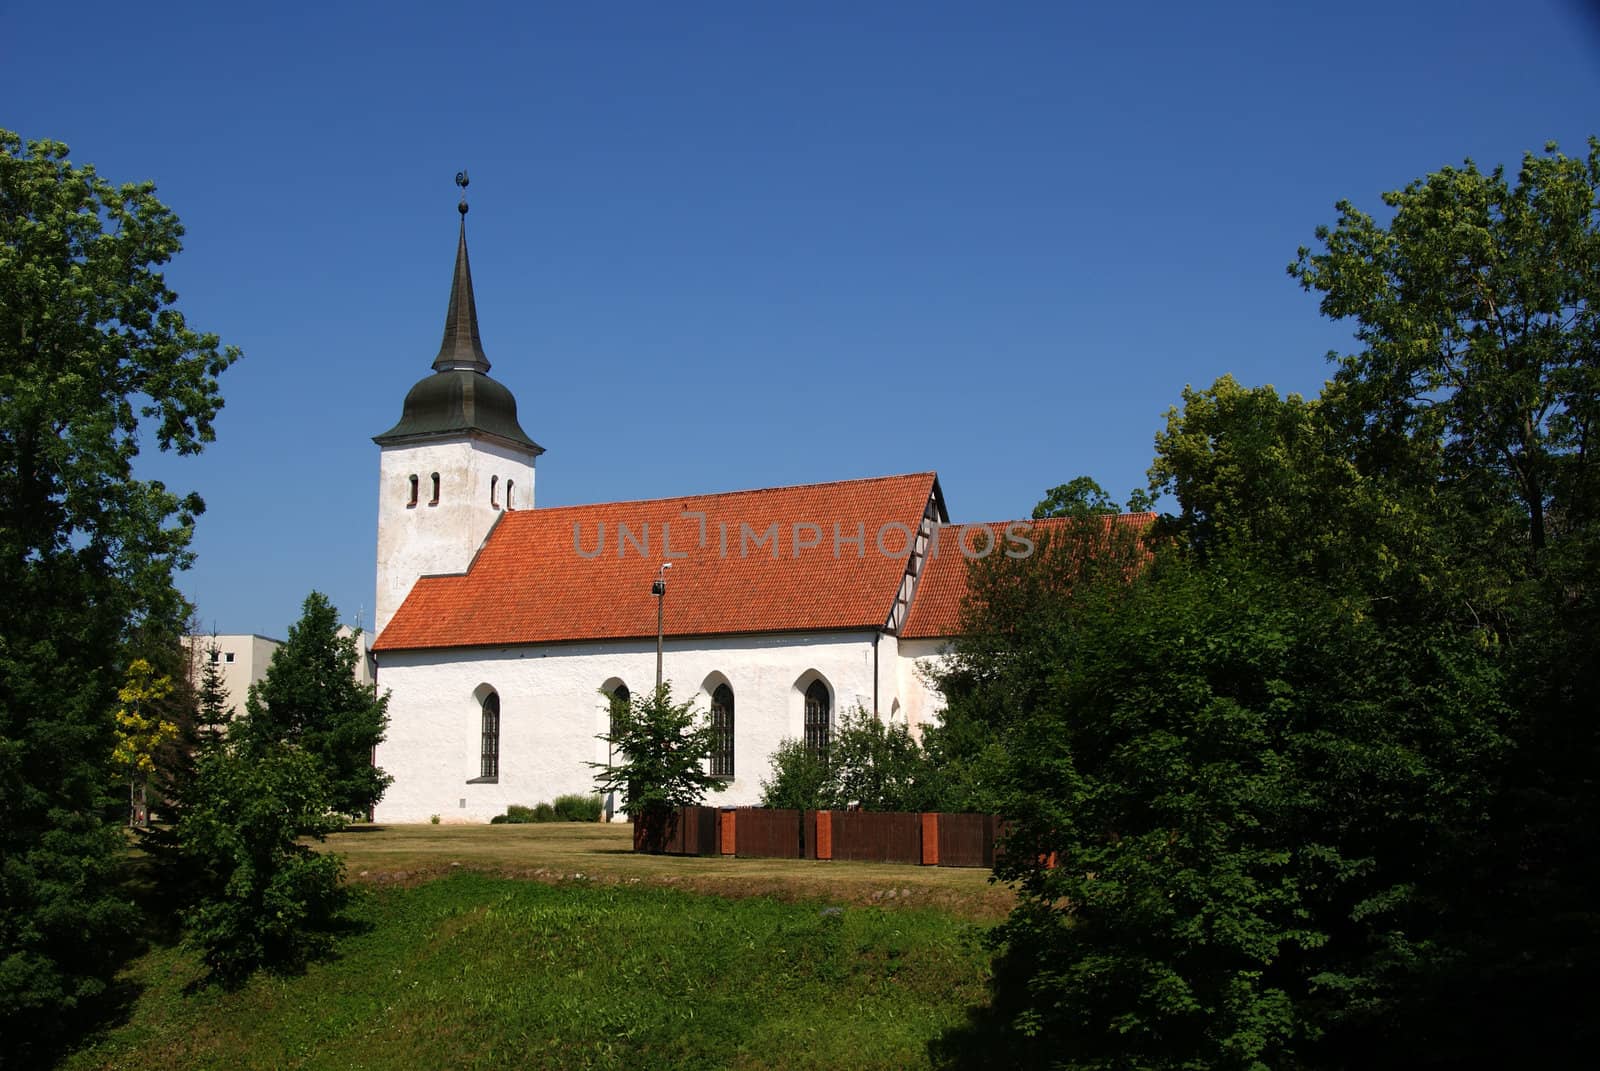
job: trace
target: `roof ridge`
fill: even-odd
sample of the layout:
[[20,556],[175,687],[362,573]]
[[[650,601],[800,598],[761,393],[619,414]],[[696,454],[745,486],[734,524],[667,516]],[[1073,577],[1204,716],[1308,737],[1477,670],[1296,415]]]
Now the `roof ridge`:
[[579,503],[512,511],[519,514],[548,514],[566,510],[589,509],[599,506],[624,506],[674,502],[691,499],[724,498],[792,490],[800,490],[908,479],[916,477],[936,478],[937,472],[926,471],[810,483],[794,484],[716,492],[704,492],[652,498]]

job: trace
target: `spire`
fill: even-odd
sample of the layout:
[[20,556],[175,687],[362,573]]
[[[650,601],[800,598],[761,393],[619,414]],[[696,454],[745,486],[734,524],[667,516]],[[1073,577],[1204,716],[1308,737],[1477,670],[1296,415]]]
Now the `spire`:
[[439,372],[457,369],[488,373],[490,366],[480,341],[465,233],[465,219],[469,208],[464,194],[468,183],[467,173],[463,171],[456,174],[456,182],[463,192],[458,208],[461,218],[460,233],[444,334],[440,348],[432,367]]

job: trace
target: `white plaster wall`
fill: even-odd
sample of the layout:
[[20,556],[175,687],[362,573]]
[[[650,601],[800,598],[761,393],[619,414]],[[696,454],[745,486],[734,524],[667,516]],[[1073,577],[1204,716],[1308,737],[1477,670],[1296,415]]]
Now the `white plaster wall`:
[[[395,778],[375,812],[378,822],[424,822],[437,813],[443,821],[484,822],[514,803],[532,805],[565,793],[592,793],[594,771],[585,763],[606,761],[606,744],[595,737],[606,730],[609,707],[598,691],[611,679],[621,679],[637,697],[654,686],[655,646],[652,640],[451,651],[381,652],[377,686],[390,694],[388,735],[377,751],[376,763]],[[665,644],[665,675],[676,699],[693,696],[702,712],[709,710],[708,678],[720,672],[735,692],[735,776],[726,791],[708,796],[708,804],[745,805],[759,802],[760,780],[769,775],[769,756],[784,738],[803,735],[803,689],[818,672],[833,690],[835,716],[858,703],[871,710],[873,677],[872,632],[841,634],[794,634],[670,640]],[[500,695],[500,776],[497,784],[468,784],[480,771],[481,710],[473,692],[487,683]],[[879,674],[894,680],[896,660],[879,650]],[[893,698],[880,692],[880,704],[885,710]]]
[[[205,660],[209,658],[209,650],[214,642],[219,654],[218,666],[223,686],[227,693],[226,703],[240,716],[245,712],[249,687],[264,677],[273,655],[280,645],[279,641],[255,634],[201,634],[183,637],[183,642],[190,648],[193,671],[192,679],[198,686]],[[233,654],[233,661],[226,660],[229,654]]]
[[[506,504],[505,484],[514,481],[514,509],[533,508],[535,467],[532,453],[475,436],[454,441],[383,447],[380,453],[380,499],[378,515],[377,580],[373,634],[380,635],[418,577],[425,575],[464,572]],[[439,504],[431,505],[433,472],[441,474]],[[418,476],[418,504],[409,507],[411,475]],[[490,500],[490,478],[496,478],[495,505]]]
[[945,639],[901,639],[899,643],[895,686],[903,715],[912,732],[920,737],[921,729],[929,724],[937,724],[945,707],[945,698],[929,678],[929,670],[943,667],[947,661],[950,641]]

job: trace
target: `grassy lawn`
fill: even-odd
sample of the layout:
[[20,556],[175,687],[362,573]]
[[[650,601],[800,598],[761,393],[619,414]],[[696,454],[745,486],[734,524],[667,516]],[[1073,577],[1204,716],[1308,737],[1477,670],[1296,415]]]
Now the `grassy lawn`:
[[1014,903],[1010,889],[990,884],[988,870],[825,861],[639,856],[631,852],[631,827],[623,823],[555,823],[532,825],[434,825],[357,827],[329,838],[327,848],[345,856],[351,880],[370,884],[411,883],[461,869],[555,882],[580,874],[594,882],[664,885],[730,896],[768,896],[784,900],[825,898],[838,903],[910,905],[935,908],[967,918],[990,921],[1004,916]]
[[[676,864],[705,869],[716,860],[631,860],[621,854],[627,832],[549,826],[403,830],[346,834],[336,847],[350,853],[352,874],[393,863],[390,874],[459,861],[467,865],[434,882],[389,881],[360,887],[354,914],[362,931],[341,939],[338,955],[297,977],[259,976],[236,993],[194,986],[201,973],[192,955],[164,947],[136,961],[127,978],[139,992],[124,1023],[63,1063],[68,1069],[311,1068],[896,1068],[927,1066],[926,1044],[986,997],[987,957],[977,942],[979,927],[940,911],[855,905],[856,894],[874,881],[847,875],[843,908],[746,895],[733,899],[660,886]],[[720,863],[755,885],[819,867],[749,861]],[[899,889],[915,883],[931,897],[940,884],[983,876],[897,867]],[[599,869],[590,859],[608,862],[611,881],[550,877],[551,868]],[[513,880],[468,868],[546,868],[545,881]],[[852,864],[835,864],[827,873],[843,875]],[[830,877],[805,878],[826,887]]]

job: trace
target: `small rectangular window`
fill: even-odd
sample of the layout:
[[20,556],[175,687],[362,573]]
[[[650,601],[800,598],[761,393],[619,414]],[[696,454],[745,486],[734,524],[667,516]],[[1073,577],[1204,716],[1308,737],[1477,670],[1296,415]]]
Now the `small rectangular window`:
[[224,656],[225,663],[233,663],[235,660],[235,654],[232,652],[227,652]]

